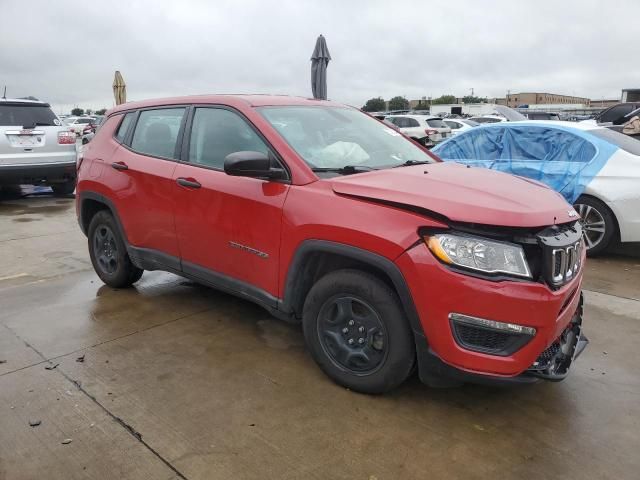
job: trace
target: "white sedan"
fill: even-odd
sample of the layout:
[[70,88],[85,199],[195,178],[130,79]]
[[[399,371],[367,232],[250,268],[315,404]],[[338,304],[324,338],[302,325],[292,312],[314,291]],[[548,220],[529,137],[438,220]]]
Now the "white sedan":
[[451,128],[452,135],[457,135],[481,124],[469,119],[465,118],[444,118],[444,123]]
[[598,254],[618,239],[623,242],[640,242],[640,141],[610,129],[590,124],[555,121],[525,121],[521,122],[504,122],[476,127],[460,134],[435,147],[432,151],[445,160],[494,169],[534,179],[558,191],[575,209],[582,218],[585,242],[590,255]]

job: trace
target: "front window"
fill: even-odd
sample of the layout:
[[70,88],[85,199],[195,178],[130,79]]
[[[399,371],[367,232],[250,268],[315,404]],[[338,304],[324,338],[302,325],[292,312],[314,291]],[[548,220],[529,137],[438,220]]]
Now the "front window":
[[408,163],[437,161],[429,154],[393,129],[357,110],[345,107],[324,107],[289,106],[285,107],[262,107],[258,110],[312,169],[340,169],[348,166],[366,169],[374,169],[398,166]]

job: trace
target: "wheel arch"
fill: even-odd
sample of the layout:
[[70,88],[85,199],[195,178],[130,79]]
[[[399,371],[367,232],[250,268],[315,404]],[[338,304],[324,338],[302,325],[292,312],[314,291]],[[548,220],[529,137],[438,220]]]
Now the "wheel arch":
[[578,203],[579,199],[584,197],[591,198],[600,202],[604,204],[611,214],[615,224],[615,228],[613,240],[619,242],[622,237],[622,233],[618,217],[615,211],[611,206],[609,202],[590,191],[586,191],[582,193],[574,203]]
[[98,193],[90,191],[84,191],[80,193],[79,204],[78,220],[81,229],[85,235],[87,235],[91,220],[96,213],[103,210],[108,210],[113,216],[116,222],[120,234],[124,241],[126,246],[128,247],[128,242],[118,214],[116,209],[112,202],[106,197]]
[[295,318],[300,318],[306,296],[313,285],[326,274],[340,269],[351,268],[359,269],[374,274],[390,286],[395,292],[400,300],[402,307],[413,331],[423,335],[421,324],[407,283],[398,266],[391,260],[378,254],[353,246],[325,240],[305,240],[297,249],[290,263],[285,282],[282,298],[279,302],[278,309]]

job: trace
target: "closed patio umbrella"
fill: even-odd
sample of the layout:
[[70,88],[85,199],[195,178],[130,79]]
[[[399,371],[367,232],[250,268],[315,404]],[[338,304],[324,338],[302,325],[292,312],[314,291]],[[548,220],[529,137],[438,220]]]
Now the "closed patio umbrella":
[[116,105],[122,104],[126,102],[126,85],[120,71],[116,71],[113,83],[113,91]]
[[328,64],[331,58],[324,36],[320,35],[317,40],[311,59],[311,82],[313,97],[316,99],[327,99],[327,76],[326,72]]

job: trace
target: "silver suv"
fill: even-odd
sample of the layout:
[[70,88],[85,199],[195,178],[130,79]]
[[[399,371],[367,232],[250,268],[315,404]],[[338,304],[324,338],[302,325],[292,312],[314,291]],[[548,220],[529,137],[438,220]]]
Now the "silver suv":
[[0,186],[26,184],[51,186],[55,194],[69,194],[74,192],[76,180],[76,135],[63,125],[47,103],[30,100],[1,98],[0,103]]

